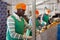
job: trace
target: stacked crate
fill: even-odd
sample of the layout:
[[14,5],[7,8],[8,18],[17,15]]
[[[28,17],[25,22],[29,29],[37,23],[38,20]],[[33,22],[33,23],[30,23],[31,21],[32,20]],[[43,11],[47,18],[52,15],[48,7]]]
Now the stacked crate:
[[2,1],[0,1],[0,40],[6,40],[6,26],[7,14],[7,3]]

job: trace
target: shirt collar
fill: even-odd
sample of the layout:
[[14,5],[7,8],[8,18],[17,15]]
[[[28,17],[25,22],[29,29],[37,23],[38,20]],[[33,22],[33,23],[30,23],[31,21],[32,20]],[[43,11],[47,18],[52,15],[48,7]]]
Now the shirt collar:
[[21,21],[22,15],[20,18],[17,14],[13,13],[13,16],[20,21]]

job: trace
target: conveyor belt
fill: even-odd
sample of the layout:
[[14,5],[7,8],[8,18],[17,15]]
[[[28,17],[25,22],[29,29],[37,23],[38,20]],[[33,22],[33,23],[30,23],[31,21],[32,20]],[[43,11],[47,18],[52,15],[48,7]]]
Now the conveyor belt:
[[51,27],[53,28],[48,29],[44,32],[43,32],[39,35],[37,36],[37,40],[56,40],[57,38],[57,26],[55,27]]

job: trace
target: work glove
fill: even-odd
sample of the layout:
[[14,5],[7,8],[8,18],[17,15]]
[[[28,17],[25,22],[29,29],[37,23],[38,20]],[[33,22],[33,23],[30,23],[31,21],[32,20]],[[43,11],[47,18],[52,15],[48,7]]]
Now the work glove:
[[32,39],[32,36],[29,36],[23,35],[23,38],[26,39],[27,38],[28,39]]

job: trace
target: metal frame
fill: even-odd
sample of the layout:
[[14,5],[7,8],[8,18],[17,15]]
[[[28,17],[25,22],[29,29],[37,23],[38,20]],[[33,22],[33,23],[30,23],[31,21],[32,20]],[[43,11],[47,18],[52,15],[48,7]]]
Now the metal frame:
[[33,23],[32,28],[32,38],[33,36],[32,40],[36,40],[36,31],[35,20],[35,16],[36,4],[36,0],[32,0],[32,25]]

